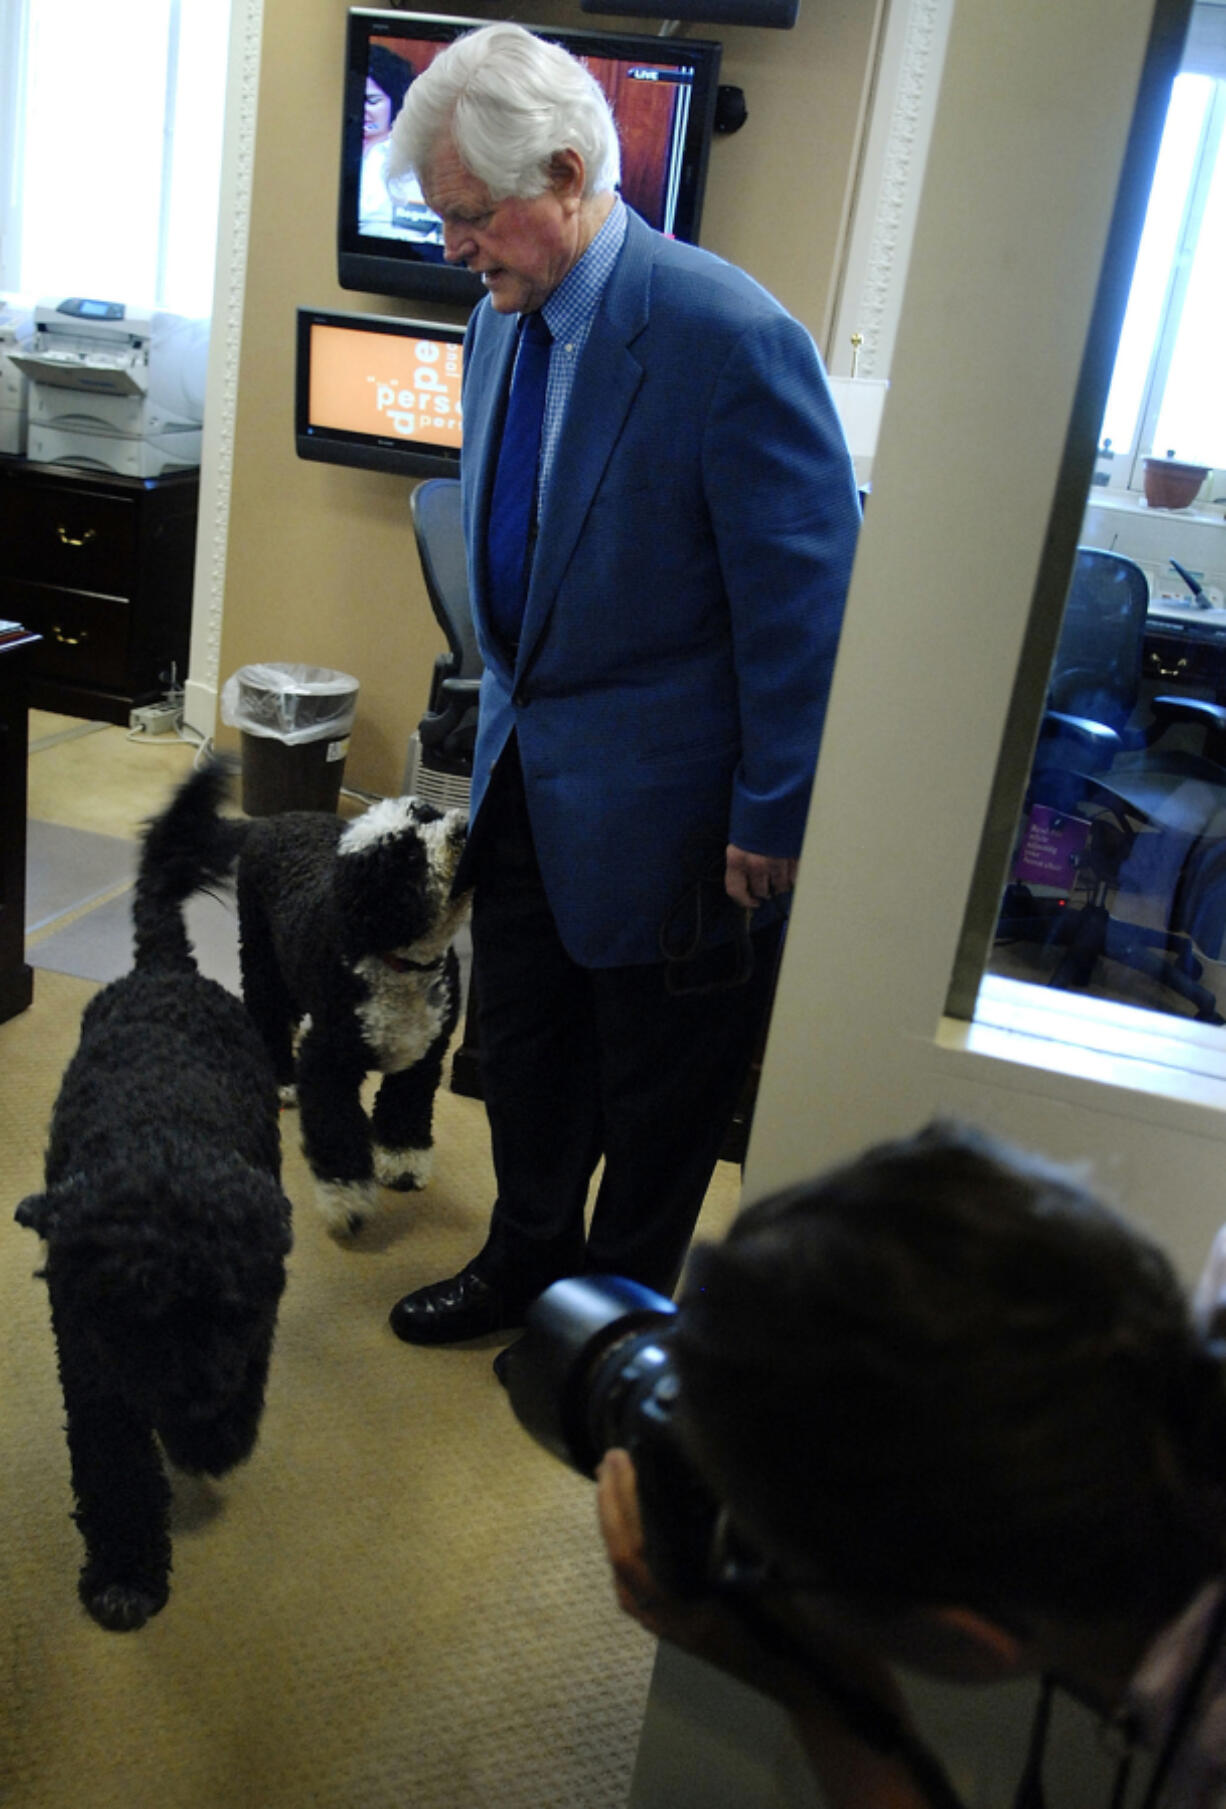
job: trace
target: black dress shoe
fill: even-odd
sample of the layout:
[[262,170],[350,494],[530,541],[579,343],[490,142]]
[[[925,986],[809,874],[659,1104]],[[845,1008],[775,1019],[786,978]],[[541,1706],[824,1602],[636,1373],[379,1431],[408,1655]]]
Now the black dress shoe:
[[518,1327],[523,1323],[524,1306],[519,1300],[485,1279],[469,1265],[454,1277],[420,1288],[401,1299],[389,1314],[389,1323],[398,1337],[415,1344],[450,1344]]

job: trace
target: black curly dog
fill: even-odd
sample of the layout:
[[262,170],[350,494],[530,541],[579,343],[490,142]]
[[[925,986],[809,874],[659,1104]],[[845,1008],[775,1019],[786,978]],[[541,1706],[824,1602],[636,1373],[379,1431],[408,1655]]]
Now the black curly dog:
[[187,896],[223,880],[234,858],[232,829],[216,813],[227,782],[224,769],[216,764],[193,775],[146,833],[134,898],[135,969],[97,994],[84,1013],[79,1047],[67,1069],[52,1118],[43,1192],[23,1200],[15,1216],[47,1240],[45,1269],[64,1398],[77,1522],[86,1546],[78,1593],[95,1621],[112,1631],[138,1628],[165,1604],[171,1563],[170,1490],[157,1447],[181,1470],[220,1476],[247,1457],[256,1443],[290,1237],[290,1206],[281,1188],[277,1088],[265,1049],[240,1000],[197,971],[182,917]]
[[[406,1190],[424,1186],[431,1167],[433,1108],[447,1047],[460,1011],[460,971],[452,940],[468,913],[468,895],[453,896],[453,883],[466,838],[466,816],[411,797],[384,799],[350,822],[328,813],[290,811],[244,825],[237,883],[243,996],[270,1052],[284,1103],[298,1102],[304,1153],[314,1176],[317,1205],[334,1234],[357,1230],[378,1204],[377,1185]],[[363,1082],[372,1070],[383,1074],[369,1119],[360,1098]]]

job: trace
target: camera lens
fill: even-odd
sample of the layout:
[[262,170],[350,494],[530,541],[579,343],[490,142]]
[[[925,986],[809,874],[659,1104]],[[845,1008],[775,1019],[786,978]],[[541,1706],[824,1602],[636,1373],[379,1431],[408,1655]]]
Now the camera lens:
[[[645,1385],[643,1376],[657,1372],[664,1358],[659,1337],[676,1310],[668,1299],[622,1277],[575,1277],[552,1284],[529,1309],[524,1337],[510,1349],[506,1374],[507,1391],[516,1416],[533,1437],[562,1460],[591,1477],[604,1452],[624,1427],[626,1409]],[[617,1373],[622,1356],[635,1365],[634,1375],[624,1380]],[[658,1359],[646,1355],[649,1349],[659,1352]]]
[[642,1414],[668,1417],[677,1397],[677,1380],[668,1353],[657,1329],[628,1332],[600,1353],[599,1362],[590,1370],[587,1386],[587,1449],[599,1456],[612,1446],[634,1447]]
[[529,1309],[524,1337],[510,1350],[505,1378],[512,1407],[528,1433],[565,1462],[590,1477],[610,1446],[625,1447],[634,1459],[648,1565],[662,1584],[682,1594],[697,1595],[706,1585],[718,1506],[683,1451],[672,1419],[681,1394],[667,1341],[675,1313],[671,1301],[621,1277],[586,1277],[554,1283]]

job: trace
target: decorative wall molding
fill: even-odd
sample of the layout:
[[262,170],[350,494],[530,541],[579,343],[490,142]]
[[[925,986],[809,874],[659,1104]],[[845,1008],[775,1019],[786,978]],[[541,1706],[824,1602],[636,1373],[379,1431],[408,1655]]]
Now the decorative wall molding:
[[885,322],[892,298],[905,275],[905,265],[900,264],[900,246],[910,238],[904,228],[913,220],[922,174],[922,159],[916,160],[924,104],[931,72],[939,0],[911,0],[903,56],[890,119],[883,174],[877,197],[868,264],[860,294],[858,331],[863,335],[858,374],[864,376],[883,375],[880,357]]
[[909,4],[892,7],[884,36],[875,105],[869,124],[861,185],[852,226],[832,349],[831,371],[850,373],[852,335],[860,335],[857,375],[888,377],[937,96],[953,0],[909,0]]
[[254,161],[264,0],[232,0],[225,143],[223,149],[216,274],[202,453],[201,494],[195,569],[190,666],[185,692],[185,722],[206,738],[214,733],[217,706],[238,387]]

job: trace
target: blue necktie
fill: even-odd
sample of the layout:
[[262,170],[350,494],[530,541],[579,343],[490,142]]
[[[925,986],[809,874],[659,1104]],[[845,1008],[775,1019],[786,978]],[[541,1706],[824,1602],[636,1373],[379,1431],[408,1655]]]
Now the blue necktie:
[[505,417],[491,502],[487,540],[490,612],[496,632],[513,647],[517,645],[522,624],[535,530],[536,494],[543,415],[552,336],[539,311],[523,316],[519,344]]

